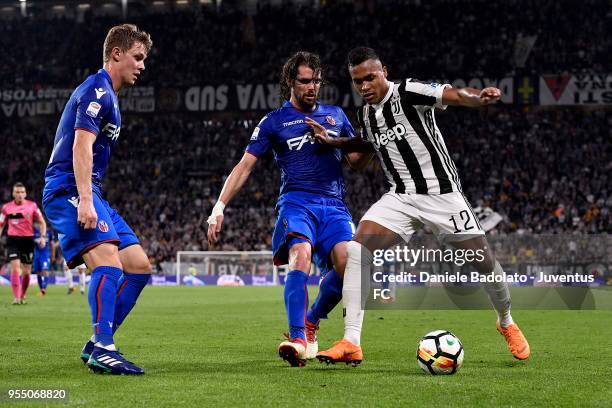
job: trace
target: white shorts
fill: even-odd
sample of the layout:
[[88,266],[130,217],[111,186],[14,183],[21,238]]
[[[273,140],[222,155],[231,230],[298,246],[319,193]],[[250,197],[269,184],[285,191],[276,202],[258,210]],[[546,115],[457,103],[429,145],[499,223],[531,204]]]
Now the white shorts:
[[437,195],[411,194],[399,194],[388,192],[381,197],[376,203],[372,205],[360,221],[368,220],[376,223],[400,235],[404,240],[408,241],[413,233],[423,225],[427,225],[442,243],[465,240],[485,233],[467,200],[461,192],[454,192]]

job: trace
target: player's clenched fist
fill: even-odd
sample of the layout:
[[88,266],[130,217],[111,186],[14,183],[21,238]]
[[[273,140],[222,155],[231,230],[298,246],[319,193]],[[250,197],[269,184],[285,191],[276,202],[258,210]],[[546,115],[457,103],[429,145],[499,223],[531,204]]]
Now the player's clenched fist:
[[97,224],[97,214],[93,204],[93,201],[89,200],[85,200],[81,199],[78,205],[77,209],[78,215],[77,219],[78,225],[85,229],[94,229]]
[[217,201],[207,221],[209,225],[208,230],[208,242],[209,246],[213,246],[218,240],[224,218],[223,211],[225,207],[224,203],[220,201]]
[[487,105],[493,103],[497,101],[501,98],[501,93],[500,89],[493,87],[489,87],[485,88],[481,91],[479,96],[482,104]]

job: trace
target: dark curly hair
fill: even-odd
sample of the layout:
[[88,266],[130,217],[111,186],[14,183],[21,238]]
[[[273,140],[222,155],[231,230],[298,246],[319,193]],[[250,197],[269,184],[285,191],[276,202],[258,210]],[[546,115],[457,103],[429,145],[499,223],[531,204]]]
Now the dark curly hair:
[[290,57],[285,63],[282,69],[280,80],[280,92],[282,100],[289,100],[291,96],[291,89],[287,82],[291,83],[296,79],[299,66],[303,65],[307,66],[316,72],[322,72],[322,67],[320,57],[316,54],[305,51],[299,51]]
[[347,60],[349,67],[353,67],[358,65],[367,60],[371,59],[381,61],[374,49],[367,47],[356,47],[349,51],[347,58]]

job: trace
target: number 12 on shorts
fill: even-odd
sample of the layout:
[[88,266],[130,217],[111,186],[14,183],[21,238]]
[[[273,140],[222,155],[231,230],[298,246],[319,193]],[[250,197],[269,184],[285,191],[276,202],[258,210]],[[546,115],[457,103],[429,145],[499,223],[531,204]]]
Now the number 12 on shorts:
[[[453,215],[449,220],[453,222],[454,228],[455,228],[454,233],[458,233],[463,231],[467,231],[471,230],[475,228],[474,224],[474,220],[470,216],[470,212],[467,210],[463,210],[459,212],[459,219],[456,219],[456,215]],[[461,226],[463,226],[463,229],[460,229]]]

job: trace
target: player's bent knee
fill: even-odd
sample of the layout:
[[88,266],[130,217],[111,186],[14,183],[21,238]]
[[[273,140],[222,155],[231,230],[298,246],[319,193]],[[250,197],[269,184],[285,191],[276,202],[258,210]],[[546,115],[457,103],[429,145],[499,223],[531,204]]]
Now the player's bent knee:
[[475,267],[479,272],[479,273],[488,275],[489,274],[503,274],[503,270],[500,264],[494,259],[491,259],[486,261]]
[[485,251],[482,261],[476,261],[472,262],[472,266],[481,274],[487,274],[494,273],[494,269],[497,263],[496,259],[487,251]]
[[103,243],[93,248],[83,255],[83,259],[87,265],[89,269],[93,271],[96,268],[100,266],[110,266],[122,269],[122,265],[120,260],[118,248],[116,245],[108,243]]
[[300,270],[306,273],[310,273],[311,259],[311,247],[309,243],[300,243],[292,246],[289,251],[289,268],[292,270]]
[[350,241],[347,245],[347,262],[352,262],[362,264],[369,264],[373,261],[373,256],[372,251],[362,244],[356,241]]
[[345,253],[344,255],[339,258],[338,258],[333,261],[333,265],[336,272],[339,276],[343,276],[345,271],[348,257],[348,254]]
[[140,245],[131,245],[119,251],[119,256],[125,272],[147,274],[152,272],[152,267],[146,254]]
[[348,256],[347,247],[348,242],[340,242],[335,245],[332,251],[331,256],[332,263],[336,272],[339,276],[343,276],[346,266]]
[[361,221],[353,238],[353,240],[361,244],[371,251],[378,249],[385,249],[397,244],[402,241],[402,237],[396,233],[381,225],[369,220]]
[[148,274],[152,273],[152,267],[149,261],[147,260],[142,261],[142,260],[137,261],[139,262],[128,264],[123,266],[125,272],[134,273]]

